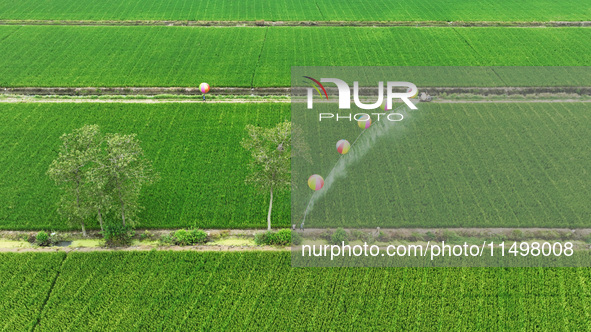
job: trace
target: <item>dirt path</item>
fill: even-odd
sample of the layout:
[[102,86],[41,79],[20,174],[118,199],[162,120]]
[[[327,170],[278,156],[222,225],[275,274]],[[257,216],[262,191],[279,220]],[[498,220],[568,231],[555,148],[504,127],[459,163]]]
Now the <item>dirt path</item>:
[[[359,231],[369,233],[376,233],[380,231],[401,234],[407,234],[418,233],[425,234],[429,232],[435,233],[443,230],[447,230],[463,234],[467,236],[479,236],[483,234],[491,235],[498,234],[508,234],[516,230],[524,232],[531,232],[550,231],[564,233],[568,232],[578,236],[586,236],[591,234],[591,228],[542,228],[538,227],[524,228],[509,228],[505,227],[493,228],[469,228],[454,227],[450,228],[355,228]],[[209,234],[224,234],[225,236],[246,237],[253,237],[255,234],[265,232],[267,229],[202,229]],[[0,231],[0,238],[14,238],[25,235],[31,235],[36,234],[37,230],[26,231],[8,230]],[[319,235],[327,231],[334,231],[334,228],[305,228],[303,232],[298,228],[296,231],[306,236],[314,236]],[[147,231],[157,237],[177,230],[179,229],[135,229],[136,234],[141,234]],[[66,231],[58,233],[66,233],[74,239],[84,239],[81,232],[76,231]],[[88,230],[88,238],[100,238],[99,230]],[[277,228],[274,231],[281,229]]]
[[28,252],[63,252],[67,253],[74,252],[113,251],[149,251],[153,250],[162,251],[225,251],[229,252],[246,251],[288,251],[292,249],[289,247],[257,246],[239,246],[217,245],[189,246],[157,246],[141,245],[139,246],[135,246],[116,248],[94,247],[81,247],[77,248],[67,247],[47,247],[13,248],[0,248],[0,253],[5,252],[17,252],[21,253]]
[[293,26],[304,27],[329,26],[372,27],[586,27],[591,26],[591,21],[558,21],[538,22],[516,21],[265,21],[261,20],[257,21],[206,21],[168,20],[0,20],[0,25],[56,25],[79,26],[190,26],[213,27],[253,27],[276,26]]
[[[509,228],[505,227],[497,228],[462,228],[457,227],[453,228],[370,228],[356,229],[362,232],[371,233],[378,233],[379,231],[391,233],[396,233],[402,235],[408,235],[415,233],[425,234],[429,232],[434,233],[444,230],[450,231],[467,236],[482,236],[483,234],[490,235],[506,235],[511,233],[516,230],[524,232],[546,232],[571,233],[575,236],[586,236],[591,234],[591,228],[541,228],[537,227],[529,228]],[[326,229],[314,228],[304,229],[302,234],[305,236],[316,236],[321,234],[326,231]]]
[[[441,234],[445,231],[452,232],[464,240],[490,238],[509,239],[518,237],[525,241],[533,239],[544,240],[566,240],[577,242],[579,247],[587,249],[591,248],[585,242],[591,234],[591,228],[572,229],[566,228],[380,228],[364,228],[355,230],[378,237],[382,233],[395,241],[403,241],[422,244],[423,240],[411,240],[419,234],[425,236],[431,236]],[[221,242],[212,242],[206,245],[190,246],[172,246],[160,245],[152,239],[151,243],[139,243],[128,247],[114,248],[108,248],[96,246],[86,246],[40,247],[31,246],[26,242],[14,242],[23,244],[16,247],[0,247],[0,252],[67,252],[118,251],[148,251],[152,250],[165,251],[226,251],[230,252],[243,251],[289,251],[292,247],[259,246],[247,243],[230,244]],[[210,234],[224,234],[225,238],[240,237],[251,238],[257,233],[266,231],[262,229],[241,230],[205,229]],[[336,229],[309,228],[304,230],[295,230],[309,241],[316,241],[325,237],[327,232],[332,232]],[[35,231],[0,231],[0,238],[12,239],[35,236]],[[69,239],[90,239],[96,242],[100,237],[98,231],[92,230],[87,238],[83,238],[80,231],[65,232]],[[148,230],[155,239],[174,230],[160,229],[158,230]],[[138,229],[135,234],[141,234],[147,231]]]
[[[141,104],[152,104],[175,103],[204,103],[202,100],[198,99],[124,99],[100,99],[68,98],[44,98],[25,97],[21,98],[0,98],[0,103],[118,103]],[[207,100],[205,103],[283,103],[289,103],[290,99],[220,99],[216,100]]]
[[[173,98],[177,95],[182,96],[189,96],[197,99],[203,96],[197,87],[4,87],[0,89],[0,93],[8,97],[15,96],[62,96],[74,98],[82,98],[116,96],[155,96],[160,99]],[[462,95],[503,96],[517,95],[524,96],[528,95],[555,96],[562,98],[566,96],[591,96],[591,86],[579,86],[499,87],[466,87],[422,86],[419,90],[433,96]],[[214,87],[207,96],[225,97],[230,95],[232,99],[238,99],[242,96],[250,99],[258,97],[262,98],[276,96],[286,97],[292,95],[292,89],[288,87]],[[375,88],[360,87],[360,96],[374,96],[376,92]],[[332,95],[338,93],[337,87],[326,87],[327,92]],[[305,96],[304,90],[293,91],[297,96]]]
[[[6,87],[0,88],[0,94],[11,95],[54,95],[73,96],[114,95],[141,95],[145,96],[164,95],[173,95],[194,96],[201,99],[202,94],[198,87],[162,87],[154,86],[152,87]],[[209,95],[257,96],[277,95],[281,95],[285,96],[290,95],[291,91],[290,87],[258,87],[254,88],[248,87],[215,87],[210,91]]]
[[[155,104],[178,103],[192,103],[199,104],[204,102],[202,100],[194,99],[111,99],[57,98],[44,98],[22,97],[20,98],[0,98],[0,103],[116,103],[139,104]],[[431,103],[459,103],[463,104],[468,103],[556,103],[572,103],[591,102],[591,99],[509,99],[469,100],[455,99],[439,99],[435,98]],[[205,103],[290,103],[291,99],[270,99],[226,99],[208,100]],[[305,101],[298,101],[302,103]]]
[[439,99],[435,99],[431,102],[436,103],[463,103],[461,104],[468,103],[570,103],[591,102],[591,99],[528,99],[522,100],[510,99],[488,100],[453,100]]

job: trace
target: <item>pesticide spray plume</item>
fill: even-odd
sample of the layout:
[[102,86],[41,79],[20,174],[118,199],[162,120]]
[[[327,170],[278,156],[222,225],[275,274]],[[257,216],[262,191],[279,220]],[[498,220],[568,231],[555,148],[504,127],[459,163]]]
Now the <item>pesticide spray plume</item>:
[[[365,129],[360,133],[352,144],[349,153],[341,155],[324,181],[324,185],[322,189],[314,192],[311,197],[304,213],[300,226],[303,229],[308,214],[313,210],[315,203],[324,197],[332,187],[333,183],[347,175],[347,169],[358,162],[366,155],[376,142],[379,139],[388,133],[394,128],[398,126],[402,129],[398,121],[384,121],[375,121],[369,128]],[[405,104],[402,105],[390,111],[387,111],[386,114],[393,113],[400,113],[403,117],[403,121],[408,121],[410,108]]]

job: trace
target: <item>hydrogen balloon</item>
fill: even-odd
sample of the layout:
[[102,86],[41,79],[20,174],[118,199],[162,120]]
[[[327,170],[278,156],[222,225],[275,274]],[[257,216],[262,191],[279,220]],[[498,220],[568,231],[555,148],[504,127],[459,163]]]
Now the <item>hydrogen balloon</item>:
[[210,87],[208,83],[202,83],[199,85],[199,89],[201,93],[205,94],[209,92],[210,88]]
[[336,146],[338,153],[343,154],[349,153],[348,152],[350,148],[350,143],[346,140],[342,139],[337,142]]
[[321,189],[322,188],[324,184],[324,180],[320,175],[317,174],[311,175],[308,180],[308,185],[311,189],[316,191]]
[[358,120],[358,126],[363,129],[368,129],[371,125],[372,122],[370,117],[369,116],[365,118],[360,118],[362,119]]

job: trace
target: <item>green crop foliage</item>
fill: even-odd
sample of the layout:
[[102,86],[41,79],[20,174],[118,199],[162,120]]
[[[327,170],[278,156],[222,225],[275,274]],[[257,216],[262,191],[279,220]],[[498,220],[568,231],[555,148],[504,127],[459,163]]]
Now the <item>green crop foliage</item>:
[[591,54],[587,51],[591,46],[591,28],[432,28],[400,27],[396,28],[348,27],[240,27],[217,28],[197,27],[132,27],[0,26],[0,52],[2,59],[0,66],[0,86],[178,86],[195,87],[201,82],[207,82],[213,87],[230,86],[249,87],[290,86],[290,66],[525,66],[591,66]]
[[299,27],[277,27],[269,29],[254,80],[254,86],[290,86],[290,66],[587,66],[591,65],[591,55],[584,51],[584,47],[591,47],[591,29],[581,28],[555,28],[549,29],[527,28],[403,28]]
[[[422,104],[406,131],[396,139],[395,157],[387,159],[388,177],[375,189],[385,194],[372,196],[376,211],[384,211],[388,217],[378,220],[360,220],[357,226],[410,227],[590,227],[584,216],[591,214],[591,207],[587,202],[590,179],[579,175],[590,172],[591,156],[587,153],[591,128],[588,103],[499,103],[495,104]],[[289,117],[289,105],[280,103],[244,104],[5,104],[0,115],[0,202],[0,229],[70,229],[55,212],[58,190],[44,172],[57,153],[60,135],[88,123],[99,124],[105,132],[137,133],[147,156],[163,179],[143,192],[141,202],[146,208],[140,215],[141,227],[156,228],[200,227],[205,228],[264,228],[268,197],[246,183],[248,155],[239,143],[246,133],[246,123],[270,127]],[[331,219],[311,214],[307,226],[352,226],[342,222],[370,206],[360,206],[364,196],[349,198],[351,203],[331,209]],[[335,182],[335,192],[363,184],[357,177],[364,174],[363,163],[382,164],[381,155],[368,153],[364,161],[350,170],[354,175]],[[277,196],[273,227],[290,226],[290,195],[284,191]],[[334,145],[314,146],[312,152],[334,157]],[[329,156],[314,170],[326,174],[336,161]],[[338,202],[344,200],[327,195],[327,201]]]
[[0,65],[0,86],[197,86],[202,82],[208,82],[213,86],[250,86],[266,30],[257,28],[238,29],[230,28],[190,28],[182,29],[167,27],[110,27],[106,29],[94,27],[34,26],[10,27],[0,27],[0,53],[4,56]]
[[98,2],[89,0],[58,0],[40,3],[34,0],[21,0],[17,2],[6,0],[0,0],[0,19],[49,20],[224,20],[317,21],[411,21],[415,20],[424,21],[557,21],[588,20],[591,13],[588,4],[585,0],[567,0],[558,2],[551,0],[539,0],[534,3],[530,2],[506,0],[489,1],[477,0],[461,0],[441,2],[435,1],[428,2],[417,0],[403,1],[389,0],[373,1],[369,7],[365,1],[307,0],[294,1],[259,0],[255,2],[247,0],[220,0],[216,1],[200,0],[193,1],[171,0],[166,1],[150,0],[107,0]]
[[54,282],[61,264],[65,257],[65,253],[2,253],[0,257],[0,330],[7,331],[22,331],[31,329],[36,323],[41,310]]
[[[364,148],[367,152],[360,160],[351,164],[314,205],[305,222],[306,227],[589,227],[591,211],[588,201],[591,178],[581,175],[591,173],[591,122],[590,103],[506,103],[466,104],[420,103],[419,108],[368,147],[352,145],[350,154]],[[322,126],[315,118],[309,128],[310,153],[317,157],[312,165],[301,162],[297,169],[300,177],[295,179],[302,189],[294,192],[295,197],[304,197],[292,216],[296,222],[301,220],[311,193],[306,184],[309,174],[320,174],[326,178],[340,158],[333,143],[340,138],[354,142],[361,131],[355,123],[343,126],[337,139],[329,140],[330,134],[320,139],[313,134],[322,132]]]
[[[393,331],[408,330],[568,330],[579,331],[588,329],[588,320],[585,314],[590,304],[588,290],[591,279],[591,269],[585,268],[291,268],[290,252],[250,252],[236,253],[202,252],[113,252],[69,253],[43,309],[39,314],[39,306],[26,311],[14,310],[19,319],[28,322],[40,317],[35,331],[164,330],[271,330],[275,331],[364,330],[372,329]],[[38,266],[12,274],[14,283],[41,271]],[[4,325],[9,330],[23,330],[21,326]],[[1,311],[8,319],[13,318],[12,311]],[[42,256],[30,253],[29,261]],[[5,297],[0,297],[0,304],[9,304]],[[2,272],[13,271],[3,265]],[[0,261],[4,262],[6,255],[2,253]],[[41,293],[48,297],[47,287]]]
[[[57,156],[61,135],[85,124],[98,124],[104,132],[115,132],[125,134],[137,134],[147,158],[152,160],[154,169],[160,173],[161,180],[144,190],[140,200],[145,209],[139,216],[141,227],[158,228],[198,227],[205,228],[256,228],[265,226],[268,204],[268,194],[257,192],[253,186],[245,183],[249,154],[239,145],[246,133],[246,124],[270,127],[289,118],[289,103],[226,104],[112,104],[4,104],[0,113],[0,199],[0,229],[34,229],[61,230],[70,228],[56,212],[59,190],[45,173],[51,161]],[[277,192],[273,221],[273,227],[285,227],[289,225],[289,192]],[[93,220],[90,228],[98,228],[97,222]]]

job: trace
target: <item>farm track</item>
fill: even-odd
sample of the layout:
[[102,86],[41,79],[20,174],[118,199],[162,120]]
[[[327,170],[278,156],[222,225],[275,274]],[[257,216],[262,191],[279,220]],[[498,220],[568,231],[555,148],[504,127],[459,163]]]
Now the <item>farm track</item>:
[[154,250],[161,251],[191,251],[206,252],[211,251],[222,252],[266,251],[288,251],[292,249],[290,247],[256,246],[239,246],[217,245],[191,246],[162,246],[160,247],[148,245],[139,245],[137,246],[124,247],[118,248],[96,247],[82,247],[78,248],[62,247],[44,247],[22,248],[0,248],[0,253],[11,252],[23,253],[30,252],[63,252],[67,253],[74,252],[85,252],[108,251],[150,251]]
[[[5,87],[0,89],[0,95],[18,95],[31,96],[35,95],[46,96],[56,95],[78,97],[102,95],[138,95],[149,96],[165,94],[201,97],[201,93],[197,87]],[[499,95],[563,94],[584,95],[591,95],[591,87],[583,86],[550,87],[420,87],[420,92],[426,92],[431,95],[450,94]],[[257,87],[253,88],[241,87],[215,87],[210,93],[215,95],[252,96],[286,96],[291,95],[291,87]],[[327,88],[329,93],[336,93],[336,89]],[[367,91],[369,96],[375,90],[373,88]]]
[[298,27],[317,27],[321,26],[334,27],[446,27],[591,27],[591,21],[549,21],[545,22],[529,21],[232,21],[211,21],[207,20],[201,21],[173,20],[0,20],[0,25],[53,25],[76,26],[178,26],[211,27],[243,27],[247,26],[258,27],[275,26]]
[[[519,230],[523,232],[551,231],[564,233],[565,232],[570,232],[577,236],[585,236],[591,234],[591,228],[554,228],[532,227],[519,228],[497,227],[478,227],[466,228],[460,227],[438,228],[412,228],[404,227],[402,228],[380,228],[379,231],[390,232],[396,232],[400,234],[405,234],[420,233],[425,234],[429,232],[435,233],[444,229],[455,232],[465,232],[467,236],[473,236],[480,235],[485,233],[489,235],[502,234],[510,233],[515,230]],[[227,231],[229,236],[253,236],[257,233],[266,231],[266,229],[202,229],[209,233],[222,233]],[[35,231],[25,230],[20,231],[16,230],[0,230],[0,238],[7,237],[18,237],[18,236],[35,234]],[[169,229],[165,228],[159,229],[150,229],[138,228],[135,232],[139,234],[148,231],[158,236],[177,230],[177,228]],[[306,236],[315,236],[320,235],[327,230],[334,230],[337,228],[305,228],[302,234]],[[99,230],[87,230],[88,238],[97,238],[101,237]],[[71,237],[83,239],[81,231],[66,231]],[[373,232],[377,232],[377,228],[355,228],[360,231],[368,233]],[[281,228],[273,228],[273,230],[278,230]],[[297,232],[302,233],[298,228]]]
[[[60,247],[0,248],[0,252],[16,252],[20,253],[33,252],[63,252],[67,253],[74,252],[115,251],[149,251],[153,250],[164,251],[196,251],[200,252],[215,251],[237,252],[242,251],[290,251],[291,247],[260,246],[246,245],[226,245],[222,244],[191,246],[159,246],[140,244],[127,247],[108,248],[104,247]],[[445,230],[455,232],[466,237],[483,237],[508,236],[517,230],[523,233],[550,232],[562,234],[570,233],[572,237],[580,239],[587,237],[591,234],[591,228],[572,229],[567,228],[461,228],[445,228]],[[370,228],[356,230],[369,234],[384,232],[401,236],[407,237],[413,234],[424,234],[441,232],[442,228],[384,228],[380,229]],[[249,229],[245,230],[237,229],[226,230],[218,229],[209,229],[208,233],[221,233],[229,230],[228,236],[237,236],[250,237],[265,230]],[[310,228],[296,231],[307,238],[315,238],[320,237],[329,229],[319,228]],[[35,234],[31,231],[0,231],[0,238],[7,236],[16,237]],[[162,236],[172,230],[166,229],[149,229],[156,236]],[[99,237],[99,232],[92,230],[88,232],[89,238],[94,239]],[[68,232],[72,237],[83,238],[81,232],[77,231]],[[409,241],[420,245],[422,241]],[[591,247],[581,249],[591,249]]]
[[[89,99],[71,98],[65,99],[41,98],[35,98],[26,97],[22,98],[12,98],[0,99],[0,103],[115,103],[138,104],[153,104],[176,103],[205,103],[199,99],[186,100],[188,99]],[[205,102],[209,104],[212,103],[289,103],[291,100],[265,99],[250,100],[246,99],[229,99],[225,100],[209,100]]]
[[[190,100],[184,99],[90,99],[70,98],[66,99],[38,98],[25,97],[23,98],[12,98],[0,99],[0,103],[113,103],[136,104],[155,104],[178,103],[205,103],[201,100],[197,99]],[[525,99],[521,100],[509,99],[479,100],[445,99],[435,99],[431,103],[456,103],[460,104],[473,103],[477,104],[486,103],[579,103],[583,102],[586,103],[591,102],[591,99]],[[255,100],[241,99],[221,99],[219,100],[210,100],[205,102],[208,103],[285,103],[290,103],[292,100],[285,99],[281,100],[275,99],[259,99]]]

